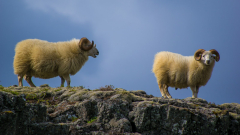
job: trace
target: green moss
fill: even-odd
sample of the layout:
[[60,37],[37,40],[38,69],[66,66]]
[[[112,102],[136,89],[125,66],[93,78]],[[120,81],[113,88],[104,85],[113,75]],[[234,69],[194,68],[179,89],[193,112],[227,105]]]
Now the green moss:
[[215,113],[216,117],[219,117],[221,115],[226,115],[228,111],[229,110],[223,110],[217,109],[213,111],[212,111],[214,115]]
[[2,91],[13,94],[14,95],[19,95],[19,93],[8,89],[4,89],[4,87],[0,87],[0,91]]
[[37,94],[27,94],[26,97],[27,100],[31,100],[38,99],[38,98]]
[[38,99],[37,103],[46,103],[46,105],[49,105],[49,100],[39,99]]
[[153,104],[157,102],[149,101],[144,101],[146,102],[153,105]]
[[222,111],[220,110],[215,110],[211,112],[214,112],[212,113],[216,115],[221,114]]
[[0,112],[3,113],[12,114],[14,112],[10,111],[2,111],[4,112]]
[[225,108],[231,108],[231,104],[227,103],[220,105],[220,107]]
[[195,105],[195,108],[198,112],[201,106],[197,104],[193,104]]
[[70,91],[70,92],[74,92],[78,91],[73,89],[71,90]]
[[49,88],[44,88],[39,91],[45,92],[48,92]]
[[46,93],[42,93],[38,96],[44,98],[46,95]]
[[94,122],[97,118],[98,117],[94,117],[92,118],[88,121],[87,122],[87,123],[91,124],[90,123]]
[[222,113],[224,115],[226,115],[228,111],[229,110],[223,110]]
[[130,95],[130,92],[128,91],[117,91],[116,94],[129,95]]
[[78,119],[79,118],[75,117],[70,118],[72,119],[72,122],[74,122],[78,120]]
[[240,120],[240,115],[236,113],[229,112],[229,115],[233,117],[235,119]]
[[8,89],[5,89],[1,84],[0,86],[0,91],[2,91],[13,94],[14,95],[19,95],[19,93]]
[[63,90],[61,89],[57,89],[53,92],[57,92]]
[[199,105],[192,103],[188,103],[188,104],[190,108],[194,108],[194,109],[199,107]]
[[201,106],[197,104],[196,105],[195,103],[195,107],[198,108]]
[[121,99],[127,100],[126,101],[130,102],[134,101],[134,97],[136,96],[128,91],[116,91],[116,94],[120,94],[121,96],[120,95]]

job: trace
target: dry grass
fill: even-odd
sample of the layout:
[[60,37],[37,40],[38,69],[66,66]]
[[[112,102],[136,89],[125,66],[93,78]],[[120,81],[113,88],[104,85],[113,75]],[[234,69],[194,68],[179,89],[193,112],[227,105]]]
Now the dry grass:
[[100,86],[99,91],[114,91],[114,86],[112,85],[105,85],[105,87],[101,87]]

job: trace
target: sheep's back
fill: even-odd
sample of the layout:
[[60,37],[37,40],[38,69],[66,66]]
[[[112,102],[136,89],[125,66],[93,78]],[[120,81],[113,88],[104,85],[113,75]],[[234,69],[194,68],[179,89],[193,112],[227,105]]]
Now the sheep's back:
[[191,57],[182,56],[182,55],[174,53],[168,52],[160,52],[155,55],[155,57],[153,66],[153,70],[152,71],[154,72],[157,79],[158,83],[162,84],[166,84],[171,87],[184,88],[188,87],[186,83],[187,82],[188,64],[189,59],[191,59]]
[[36,77],[43,78],[51,78],[59,75],[74,74],[78,71],[79,71],[82,66],[79,61],[81,61],[81,57],[79,52],[80,48],[77,46],[77,42],[76,41],[62,42],[50,43],[52,42],[42,42],[40,39],[40,42],[34,45],[33,49],[32,58],[31,57],[32,63],[32,75]]

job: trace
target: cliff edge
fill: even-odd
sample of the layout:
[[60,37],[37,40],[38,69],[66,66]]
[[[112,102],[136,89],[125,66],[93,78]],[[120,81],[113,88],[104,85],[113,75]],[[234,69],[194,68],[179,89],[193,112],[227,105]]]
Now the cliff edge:
[[184,134],[189,135],[193,134],[196,135],[224,135],[228,134],[235,135],[240,134],[240,104],[234,103],[228,103],[217,105],[200,98],[192,99],[193,98],[179,99],[166,99],[159,97],[148,96],[144,90],[129,91],[119,88],[114,89],[112,85],[93,90],[85,89],[83,86],[67,88],[67,87],[52,88],[47,85],[43,85],[39,87],[34,88],[30,87],[4,87],[0,86],[0,135],[83,135],[170,135],[180,135]]

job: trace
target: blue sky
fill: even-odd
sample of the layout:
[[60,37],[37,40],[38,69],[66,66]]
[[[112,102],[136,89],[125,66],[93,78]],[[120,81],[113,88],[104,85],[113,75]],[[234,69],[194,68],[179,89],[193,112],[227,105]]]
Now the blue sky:
[[[127,1],[127,0],[116,1],[108,0],[99,1],[95,0],[91,1],[85,1],[73,0],[69,1],[61,0],[38,0],[34,1],[30,0],[0,0],[0,39],[1,43],[0,48],[0,85],[7,87],[18,83],[17,77],[13,72],[13,61],[15,45],[20,41],[25,39],[34,38],[45,40],[52,42],[63,41],[67,41],[73,38],[79,38],[86,37],[90,40],[94,40],[100,53],[96,59],[90,58],[79,72],[75,75],[71,77],[71,86],[85,86],[86,88],[95,89],[107,85],[112,85],[118,88],[123,88],[127,90],[143,90],[150,94],[161,98],[161,95],[154,74],[151,72],[154,56],[157,52],[164,51],[169,51],[188,56],[193,55],[196,50],[201,48],[206,50],[215,49],[220,53],[221,58],[219,62],[216,62],[211,78],[206,86],[201,87],[198,96],[210,102],[214,102],[218,104],[235,102],[240,104],[240,90],[238,86],[240,82],[240,64],[239,60],[240,40],[240,0],[234,0],[229,1],[225,0],[194,0],[190,1],[174,0],[154,0],[150,1],[136,0]],[[176,90],[173,87],[168,89],[173,98],[181,99],[191,97],[192,93],[191,88],[186,89]],[[52,87],[56,87],[60,86],[60,77],[49,79],[43,79],[33,78],[34,85],[48,84]],[[24,79],[23,86],[29,86]]]

